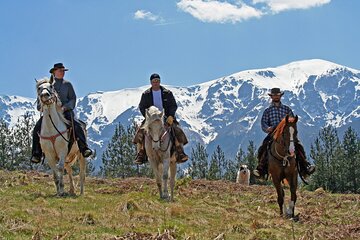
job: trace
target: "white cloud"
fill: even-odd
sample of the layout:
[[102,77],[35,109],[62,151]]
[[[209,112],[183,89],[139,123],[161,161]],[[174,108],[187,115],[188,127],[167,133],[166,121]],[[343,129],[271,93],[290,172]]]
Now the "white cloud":
[[270,9],[273,13],[278,13],[282,11],[290,10],[295,9],[306,9],[319,6],[330,3],[331,0],[253,0],[253,4],[261,3],[265,3]]
[[259,18],[270,13],[275,14],[283,11],[295,9],[306,9],[314,7],[318,7],[331,2],[331,0],[252,0],[252,3],[246,4],[245,5],[244,0],[181,0],[177,3],[177,7],[183,11],[188,13],[201,21],[206,22],[227,23],[229,22],[233,23],[240,22],[252,18]]
[[162,21],[162,18],[148,11],[142,10],[137,10],[134,15],[134,18],[137,19],[141,19],[153,21]]
[[238,4],[233,4],[226,2],[217,1],[211,0],[182,0],[176,4],[179,9],[190,14],[201,21],[206,22],[210,22],[225,23],[229,22],[234,23],[243,21],[254,17],[258,18],[262,16],[262,12],[250,6],[244,4],[238,1]]

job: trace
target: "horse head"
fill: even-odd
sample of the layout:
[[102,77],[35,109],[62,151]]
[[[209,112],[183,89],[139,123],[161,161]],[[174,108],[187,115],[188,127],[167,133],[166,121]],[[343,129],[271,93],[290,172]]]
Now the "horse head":
[[39,100],[41,105],[44,106],[48,106],[56,102],[57,104],[57,106],[61,106],[61,103],[56,91],[53,85],[53,78],[51,77],[50,79],[46,78],[36,81],[36,87],[38,99]]
[[285,118],[285,126],[283,132],[283,138],[284,144],[288,150],[288,152],[292,157],[295,156],[295,144],[294,146],[295,141],[298,141],[297,134],[297,124],[298,118],[297,114],[295,117],[289,117],[288,114]]
[[149,107],[151,108],[146,109],[146,114],[145,118],[146,118],[145,122],[144,127],[143,127],[147,136],[151,139],[152,143],[152,148],[155,150],[159,150],[161,146],[162,138],[164,134],[165,130],[164,123],[164,111],[160,111],[159,109],[154,106]]

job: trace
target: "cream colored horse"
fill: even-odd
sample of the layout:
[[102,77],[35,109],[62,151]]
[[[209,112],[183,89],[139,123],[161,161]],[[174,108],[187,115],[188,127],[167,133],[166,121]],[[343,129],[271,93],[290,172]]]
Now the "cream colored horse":
[[74,196],[75,192],[72,173],[72,166],[79,158],[80,172],[80,194],[84,194],[84,187],[86,163],[84,158],[80,152],[76,140],[68,154],[68,140],[70,139],[70,135],[66,125],[69,124],[63,115],[61,107],[61,103],[54,88],[52,79],[43,79],[36,82],[38,100],[40,103],[43,114],[40,135],[40,142],[42,150],[49,165],[52,170],[58,196],[64,196],[64,191],[63,174],[65,168],[69,176],[70,184],[70,189],[69,193]]
[[160,198],[164,199],[169,200],[168,188],[167,184],[168,178],[170,181],[170,189],[171,191],[170,200],[173,201],[174,191],[176,172],[176,161],[175,154],[171,154],[172,141],[171,140],[171,128],[166,129],[164,123],[164,112],[159,111],[159,109],[153,106],[149,107],[151,108],[146,109],[146,119],[145,123],[143,127],[145,131],[145,149],[151,166],[155,175],[158,188],[160,194]]

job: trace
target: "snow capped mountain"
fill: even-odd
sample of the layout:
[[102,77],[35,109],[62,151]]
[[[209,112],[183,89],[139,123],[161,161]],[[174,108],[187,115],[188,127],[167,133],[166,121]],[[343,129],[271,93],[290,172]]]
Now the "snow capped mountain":
[[[251,139],[258,147],[265,135],[261,130],[260,123],[262,113],[269,104],[269,88],[280,87],[285,93],[281,101],[292,108],[295,114],[299,115],[299,134],[307,149],[322,127],[330,124],[342,129],[352,126],[356,130],[360,129],[360,71],[323,60],[314,59],[295,62],[274,68],[258,69],[244,71],[197,85],[186,87],[164,86],[172,90],[178,103],[177,117],[184,129],[189,139],[187,150],[199,142],[207,145],[209,154],[219,144],[229,157],[233,157],[240,146],[245,149]],[[150,86],[107,92],[101,92],[91,93],[77,101],[77,115],[88,124],[90,143],[98,150],[98,154],[102,152],[111,138],[115,127],[118,122],[128,126],[134,119],[139,123],[142,119],[138,106],[142,92]],[[0,96],[0,113],[7,122],[13,124],[19,116],[28,110],[35,114],[35,100],[12,96]],[[100,158],[96,161],[100,165]]]

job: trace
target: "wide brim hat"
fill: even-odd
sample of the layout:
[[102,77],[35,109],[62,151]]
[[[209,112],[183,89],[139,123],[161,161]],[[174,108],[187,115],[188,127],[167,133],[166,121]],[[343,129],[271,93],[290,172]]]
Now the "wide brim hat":
[[280,88],[273,88],[269,91],[271,92],[267,94],[270,96],[277,96],[275,95],[281,96],[285,93],[281,91]]
[[68,71],[70,69],[65,68],[65,65],[64,67],[63,63],[58,63],[54,64],[53,68],[50,69],[49,72],[52,73],[56,70],[59,69],[64,69],[64,71]]

